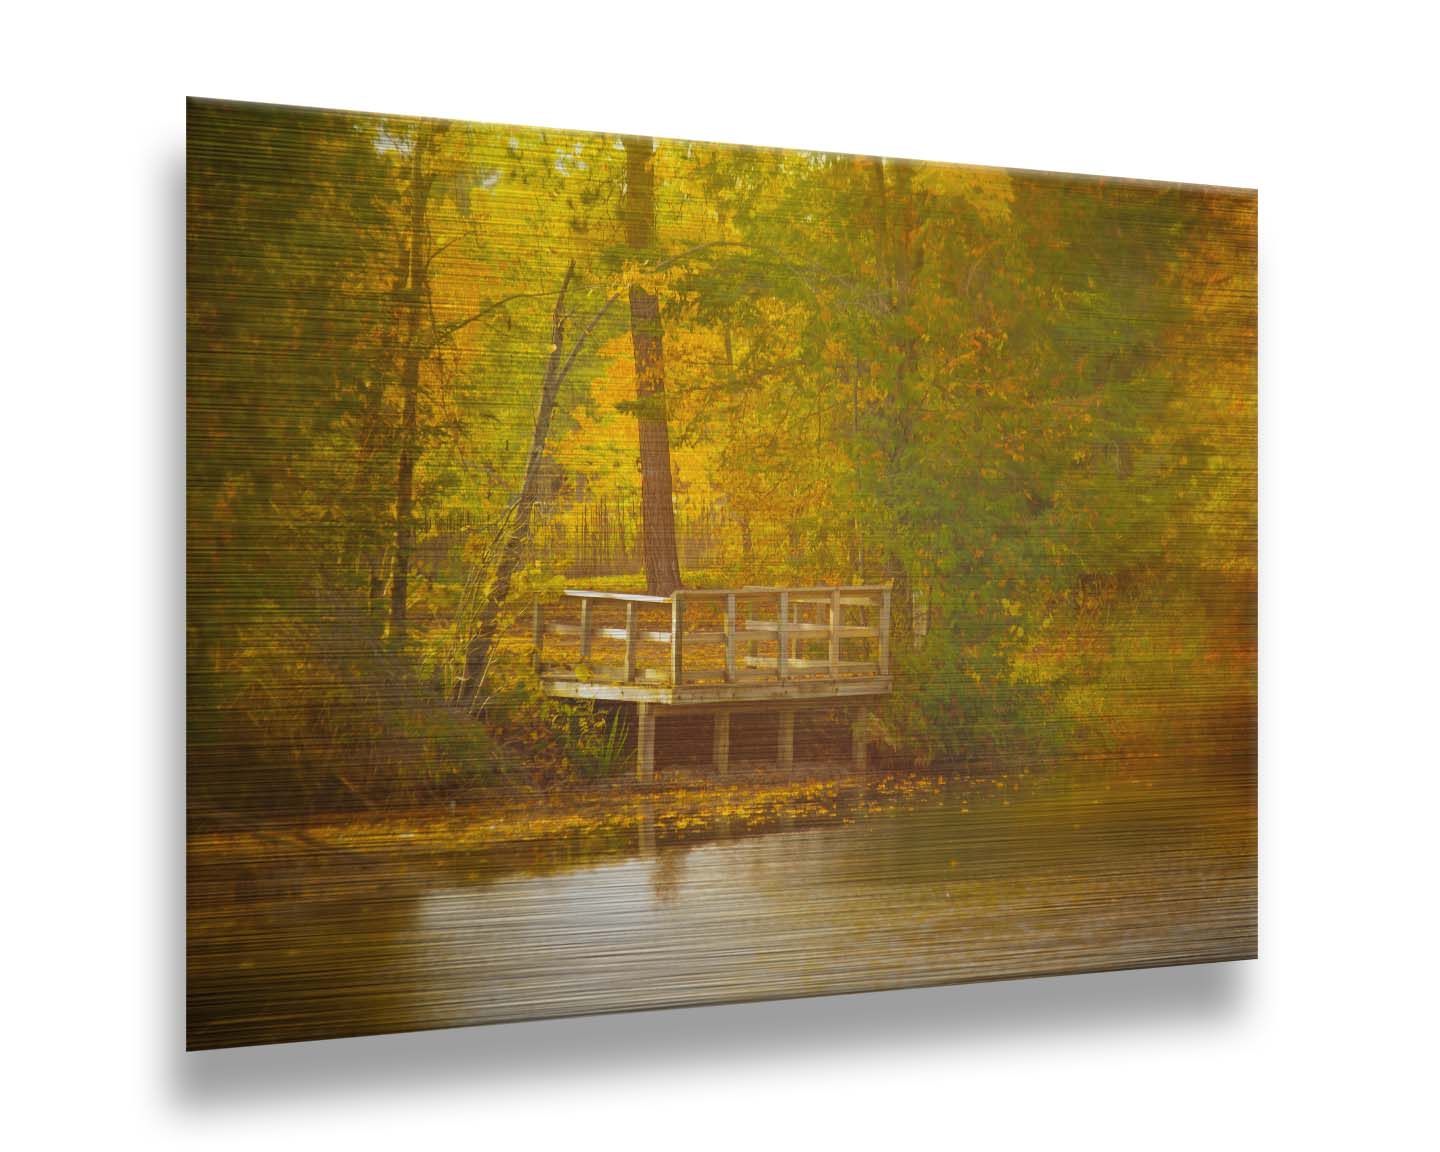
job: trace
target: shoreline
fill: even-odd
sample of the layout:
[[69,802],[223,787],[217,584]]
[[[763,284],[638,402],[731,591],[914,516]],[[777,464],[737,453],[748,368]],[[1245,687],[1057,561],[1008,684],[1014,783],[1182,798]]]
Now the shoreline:
[[[358,888],[460,872],[468,876],[544,871],[650,853],[677,846],[791,830],[850,824],[862,819],[932,805],[955,806],[963,816],[1005,806],[1056,787],[1082,786],[1101,796],[1143,795],[1153,787],[1150,764],[1111,760],[1103,771],[1078,776],[1052,765],[1041,771],[976,764],[909,769],[873,768],[863,773],[809,762],[782,773],[772,762],[742,763],[721,779],[697,770],[673,769],[648,786],[620,779],[551,786],[520,784],[429,807],[409,806],[388,811],[318,813],[304,818],[243,820],[213,813],[229,825],[190,832],[186,838],[187,889],[200,904],[227,891],[234,898],[293,897],[315,891]],[[1220,776],[1185,790],[1194,799],[1195,787],[1220,789],[1212,803],[1238,785],[1250,788],[1243,773],[1225,784]]]
[[964,791],[1016,787],[1020,777],[994,773],[975,777],[958,768],[858,773],[800,765],[785,775],[772,767],[742,766],[721,779],[683,770],[671,771],[651,785],[614,781],[545,789],[525,785],[434,808],[414,807],[387,812],[334,813],[293,820],[257,820],[247,826],[189,832],[186,838],[187,865],[193,880],[219,873],[288,873],[404,862],[418,865],[465,861],[543,863],[548,849],[568,859],[574,851],[610,855],[678,842],[838,823],[934,801],[961,785]]

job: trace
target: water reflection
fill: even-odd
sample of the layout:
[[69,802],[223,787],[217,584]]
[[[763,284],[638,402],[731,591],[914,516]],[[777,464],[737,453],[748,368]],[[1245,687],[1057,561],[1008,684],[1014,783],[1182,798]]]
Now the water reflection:
[[1253,770],[1232,773],[1202,777],[1177,769],[1129,781],[1040,789],[1020,799],[951,793],[919,807],[836,824],[687,846],[660,840],[652,817],[640,831],[637,854],[542,874],[467,871],[417,877],[399,872],[366,898],[300,899],[192,919],[191,1041],[199,1045],[344,1034],[690,1003],[855,990],[986,977],[1249,956],[1256,950]]

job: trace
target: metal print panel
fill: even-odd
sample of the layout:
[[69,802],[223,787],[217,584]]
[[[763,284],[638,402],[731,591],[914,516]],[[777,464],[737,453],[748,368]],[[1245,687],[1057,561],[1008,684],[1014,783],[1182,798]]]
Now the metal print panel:
[[1256,195],[1242,191],[854,156],[196,100],[187,109],[187,753],[188,1045],[206,1048],[574,1014],[1254,956],[1256,949]]

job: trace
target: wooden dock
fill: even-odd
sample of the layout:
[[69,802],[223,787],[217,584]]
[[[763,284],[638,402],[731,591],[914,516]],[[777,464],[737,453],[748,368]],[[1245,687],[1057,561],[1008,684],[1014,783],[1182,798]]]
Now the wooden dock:
[[[779,712],[777,757],[782,770],[793,765],[794,720],[797,709],[845,706],[851,713],[853,757],[858,770],[866,765],[870,707],[891,692],[889,640],[891,596],[890,585],[679,589],[669,597],[566,589],[562,603],[547,615],[539,602],[534,607],[533,638],[536,664],[547,694],[565,698],[634,702],[637,711],[638,779],[653,780],[655,723],[658,714],[708,714],[714,719],[713,758],[717,774],[728,769],[732,715],[763,710]],[[565,658],[546,661],[549,637],[561,639],[548,648]]]

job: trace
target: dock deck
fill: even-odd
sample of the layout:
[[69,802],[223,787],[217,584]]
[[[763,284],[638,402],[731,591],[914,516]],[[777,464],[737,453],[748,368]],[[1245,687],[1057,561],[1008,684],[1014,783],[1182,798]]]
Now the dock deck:
[[533,635],[536,665],[547,694],[565,698],[633,702],[637,711],[638,778],[645,782],[654,778],[654,725],[658,713],[706,713],[714,718],[714,763],[719,774],[728,768],[731,715],[736,712],[771,710],[780,714],[777,754],[782,769],[792,766],[794,716],[797,708],[845,705],[852,710],[852,748],[858,769],[866,764],[869,707],[891,693],[889,641],[891,590],[888,585],[679,589],[669,597],[566,589],[561,606],[547,617],[541,603],[534,607]]

